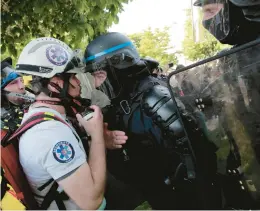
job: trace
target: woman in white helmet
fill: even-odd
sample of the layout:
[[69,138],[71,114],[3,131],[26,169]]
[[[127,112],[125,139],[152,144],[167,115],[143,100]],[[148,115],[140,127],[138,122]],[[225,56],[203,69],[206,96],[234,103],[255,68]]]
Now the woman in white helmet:
[[[85,121],[79,113],[84,110],[80,96],[81,90],[80,83],[75,74],[81,72],[83,66],[77,52],[73,52],[65,43],[53,38],[38,38],[30,42],[23,50],[18,60],[16,68],[17,72],[32,75],[31,87],[36,95],[36,101],[31,106],[28,112],[23,118],[23,122],[26,121],[35,114],[39,112],[44,112],[50,115],[54,115],[63,120],[68,122],[66,116],[76,116],[80,124],[92,138],[88,160],[82,142],[72,126],[69,126],[59,121],[50,121],[42,122],[26,131],[20,138],[19,149],[20,162],[38,203],[44,209],[78,209],[93,210],[98,208],[103,209],[105,205],[104,194],[106,174],[105,146],[103,134],[103,117],[100,109],[96,106],[90,106],[94,110],[92,119]],[[53,197],[52,201],[46,204],[46,197],[54,183],[58,184],[59,197]]]

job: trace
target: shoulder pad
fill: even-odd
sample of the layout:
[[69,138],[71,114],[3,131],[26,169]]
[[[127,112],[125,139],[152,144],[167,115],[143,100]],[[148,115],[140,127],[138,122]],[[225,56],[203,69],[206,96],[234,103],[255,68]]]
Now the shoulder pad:
[[177,111],[178,107],[176,101],[172,100],[169,90],[165,87],[160,85],[157,85],[145,92],[141,101],[141,106],[146,115],[152,118],[155,124],[159,126],[163,131],[170,135],[175,137],[176,138],[180,138],[184,136],[184,131]]
[[154,59],[150,58],[144,58],[141,60],[144,60],[150,69],[154,69],[158,67],[159,66],[159,62]]
[[161,85],[163,87],[167,87],[167,84],[163,81],[158,79],[158,78],[152,76],[148,76],[150,77],[147,77],[143,80],[141,82],[138,88],[139,93],[140,92],[143,92],[148,90],[157,85]]
[[144,109],[150,108],[149,109],[149,114],[152,115],[163,105],[168,102],[171,98],[170,94],[167,88],[161,85],[156,85],[150,88],[151,89],[146,90],[144,94],[141,102]]

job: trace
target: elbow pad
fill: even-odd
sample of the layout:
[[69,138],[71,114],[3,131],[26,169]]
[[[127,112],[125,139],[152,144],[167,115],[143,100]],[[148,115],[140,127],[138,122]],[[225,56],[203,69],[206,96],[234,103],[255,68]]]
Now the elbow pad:
[[185,132],[181,119],[178,112],[178,109],[184,109],[179,107],[179,103],[172,100],[171,96],[167,88],[161,85],[157,85],[145,92],[141,101],[141,106],[146,115],[152,118],[154,122],[162,131],[164,139],[164,148],[172,150],[170,149],[176,150],[181,153],[187,170],[187,175],[189,179],[193,179],[196,177],[195,171],[195,167],[193,161],[192,154],[192,149],[190,148],[190,144],[189,139]]

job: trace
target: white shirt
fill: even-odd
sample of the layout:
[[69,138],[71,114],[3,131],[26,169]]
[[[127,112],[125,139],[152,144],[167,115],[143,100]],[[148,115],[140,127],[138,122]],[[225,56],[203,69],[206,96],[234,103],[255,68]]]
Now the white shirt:
[[[40,191],[37,189],[51,179],[57,180],[65,176],[75,170],[87,161],[87,157],[84,149],[81,140],[76,138],[72,131],[73,129],[63,123],[58,121],[51,120],[39,124],[26,131],[20,138],[19,147],[19,155],[21,164],[34,193],[41,196],[45,196],[51,187],[53,183],[47,186],[44,190]],[[31,108],[27,114],[23,117],[23,122],[37,112],[48,112],[52,113],[66,121],[62,115],[56,111],[48,108]],[[67,209],[80,209],[70,198],[69,200],[63,201]],[[57,210],[58,208],[55,201],[53,201],[48,209]],[[36,200],[41,204],[44,199],[36,196]],[[62,191],[62,187],[59,187],[58,191]]]

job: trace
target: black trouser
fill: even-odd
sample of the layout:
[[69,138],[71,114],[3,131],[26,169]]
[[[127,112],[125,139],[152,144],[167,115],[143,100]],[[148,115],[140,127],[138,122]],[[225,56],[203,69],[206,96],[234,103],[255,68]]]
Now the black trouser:
[[141,193],[129,185],[126,184],[116,179],[113,175],[108,172],[107,177],[107,184],[106,186],[105,197],[107,201],[107,205],[106,209],[109,210],[133,210],[143,202],[145,201]]
[[[126,200],[129,204],[127,208],[124,204],[122,209],[133,209],[141,203],[139,202],[147,201],[151,205],[153,209],[180,209],[180,206],[176,197],[176,192],[169,186],[164,183],[164,178],[161,172],[162,172],[163,165],[158,158],[145,154],[147,156],[141,155],[142,158],[137,157],[133,157],[129,162],[121,162],[120,156],[116,156],[116,151],[113,155],[109,157],[108,167],[119,181],[113,177],[109,176],[108,178],[111,180],[109,185],[111,190],[107,192],[112,202],[116,201],[116,203],[118,202],[117,198],[118,194],[121,194],[124,190],[124,189],[130,193],[125,193],[118,197],[123,198],[122,201]],[[142,193],[143,197],[137,197],[137,190]],[[112,183],[113,187],[110,187]],[[117,205],[121,207],[123,205]],[[110,206],[107,207],[110,209]],[[121,181],[125,183],[119,182]]]

